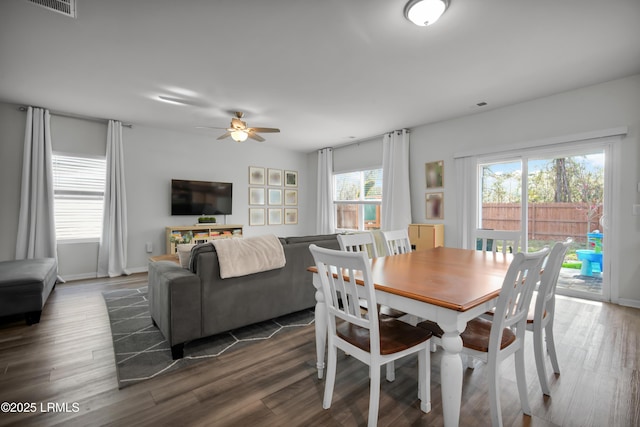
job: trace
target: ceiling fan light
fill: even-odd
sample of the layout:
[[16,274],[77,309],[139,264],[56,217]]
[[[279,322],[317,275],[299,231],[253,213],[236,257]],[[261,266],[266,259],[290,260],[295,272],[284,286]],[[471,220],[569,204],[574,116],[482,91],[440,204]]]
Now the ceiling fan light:
[[248,134],[246,131],[240,130],[235,130],[231,132],[231,136],[234,141],[239,142],[243,142],[248,138]]
[[405,6],[405,17],[416,25],[421,26],[427,26],[436,22],[446,10],[448,6],[448,0],[412,0]]

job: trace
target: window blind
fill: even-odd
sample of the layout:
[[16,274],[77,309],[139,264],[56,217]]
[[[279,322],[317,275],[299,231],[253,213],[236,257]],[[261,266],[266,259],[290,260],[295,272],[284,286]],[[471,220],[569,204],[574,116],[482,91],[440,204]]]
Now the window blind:
[[102,158],[77,156],[54,153],[52,157],[55,207],[54,208],[57,240],[99,239],[101,235],[102,225],[104,193],[106,177],[106,159]]

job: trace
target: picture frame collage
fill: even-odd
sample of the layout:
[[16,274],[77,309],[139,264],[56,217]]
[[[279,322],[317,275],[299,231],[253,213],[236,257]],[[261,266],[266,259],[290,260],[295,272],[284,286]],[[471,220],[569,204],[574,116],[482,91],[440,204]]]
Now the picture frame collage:
[[249,203],[249,226],[275,225],[292,225],[298,223],[298,171],[278,169],[258,166],[249,166],[249,185],[248,189]]
[[[428,220],[444,219],[444,161],[442,160],[425,163],[425,180],[427,193],[425,195],[425,215]],[[437,190],[441,190],[433,192],[432,190]]]

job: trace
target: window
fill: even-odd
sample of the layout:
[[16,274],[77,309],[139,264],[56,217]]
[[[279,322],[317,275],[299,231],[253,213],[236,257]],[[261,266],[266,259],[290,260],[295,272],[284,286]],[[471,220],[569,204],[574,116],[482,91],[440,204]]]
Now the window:
[[336,229],[341,230],[372,230],[380,228],[380,208],[382,200],[382,169],[373,169],[346,173],[334,174],[334,203],[336,211]]
[[106,158],[68,155],[54,153],[52,157],[53,166],[54,208],[56,227],[56,237],[58,241],[95,241],[100,239],[102,230],[103,206],[106,175]]

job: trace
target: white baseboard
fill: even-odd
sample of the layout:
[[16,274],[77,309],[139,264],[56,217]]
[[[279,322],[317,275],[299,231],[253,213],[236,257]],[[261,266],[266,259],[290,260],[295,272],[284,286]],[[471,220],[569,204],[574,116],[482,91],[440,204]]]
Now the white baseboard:
[[640,301],[636,300],[628,299],[619,299],[618,302],[619,305],[624,306],[635,308],[640,308]]
[[128,268],[126,269],[130,274],[143,273],[148,272],[148,266],[145,266],[143,267]]
[[66,282],[80,280],[93,279],[98,278],[97,273],[83,273],[81,274],[69,275],[59,276]]
[[[79,274],[69,275],[60,276],[65,282],[91,279],[95,279],[99,277],[97,273],[83,273]],[[126,271],[130,274],[144,273],[148,272],[148,266],[142,266],[144,267],[127,268]],[[103,276],[106,277],[108,276]]]

